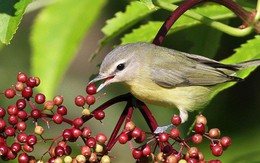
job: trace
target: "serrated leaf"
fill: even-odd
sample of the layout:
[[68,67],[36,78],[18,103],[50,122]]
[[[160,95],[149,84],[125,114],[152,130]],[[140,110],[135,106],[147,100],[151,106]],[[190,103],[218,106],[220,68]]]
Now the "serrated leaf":
[[146,4],[149,9],[154,9],[157,7],[153,4],[152,0],[141,0],[139,1],[145,4]]
[[44,9],[42,11],[38,16],[34,25],[33,28],[31,39],[32,50],[33,54],[31,62],[32,62],[32,71],[34,76],[38,76],[44,81],[40,87],[39,86],[40,91],[45,93],[47,97],[52,97],[61,79],[72,60],[75,55],[80,43],[84,37],[87,31],[93,23],[96,18],[101,11],[102,6],[105,4],[106,0],[94,0],[96,1],[89,0],[79,1],[76,3],[70,0],[60,0],[50,5]]
[[90,58],[90,60],[92,60],[103,46],[109,42],[110,40],[114,38],[127,29],[145,17],[157,9],[154,8],[150,9],[145,3],[137,1],[134,1],[127,5],[125,12],[120,11],[116,13],[114,17],[106,21],[106,25],[100,30],[103,32],[105,36],[101,39],[99,43],[99,47],[96,51]]
[[18,25],[19,25],[26,8],[28,5],[33,0],[0,0],[0,41],[4,44],[9,44],[11,39],[12,39],[14,34],[15,34],[17,29],[18,29]]
[[[137,42],[141,41],[150,42],[152,41],[159,30],[163,23],[164,22],[156,21],[151,21],[147,24],[143,25],[138,28],[133,30],[132,32],[125,35],[121,39],[121,44],[123,44]],[[199,7],[192,10],[210,18],[214,20],[217,20],[230,18],[236,16],[226,8],[222,6],[218,5],[207,5],[209,6]],[[180,17],[169,31],[168,34],[184,29],[200,24],[202,23],[198,21],[183,15],[184,16]]]
[[[247,41],[247,43],[241,45],[241,47],[235,50],[235,52],[233,55],[226,59],[222,60],[222,62],[228,64],[232,64],[250,60],[259,59],[260,59],[260,37],[258,34],[254,39]],[[214,87],[215,91],[213,95],[214,96],[219,92],[235,84],[235,82],[228,82],[230,83],[225,83]],[[244,79],[245,78],[254,70],[257,68],[255,67],[251,68],[249,68],[238,72],[236,76],[237,76]]]
[[107,36],[113,35],[133,24],[148,14],[156,10],[152,9],[151,11],[144,3],[136,1],[132,1],[126,8],[126,10],[125,12],[121,12],[121,11],[116,13],[114,18],[110,19],[106,22],[106,25],[102,28],[102,32]]

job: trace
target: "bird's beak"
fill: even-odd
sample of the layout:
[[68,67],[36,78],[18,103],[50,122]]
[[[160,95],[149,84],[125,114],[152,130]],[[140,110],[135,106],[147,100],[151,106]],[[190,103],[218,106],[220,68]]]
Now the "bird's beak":
[[107,76],[99,74],[99,75],[89,82],[88,84],[96,82],[104,79],[105,81],[101,84],[100,85],[97,89],[97,93],[98,92],[106,86],[110,84],[109,80],[113,79],[114,77],[114,75],[109,75]]

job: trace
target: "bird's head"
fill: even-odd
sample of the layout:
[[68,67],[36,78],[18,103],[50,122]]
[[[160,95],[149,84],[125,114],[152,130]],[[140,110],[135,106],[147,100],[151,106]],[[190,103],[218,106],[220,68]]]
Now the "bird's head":
[[142,59],[141,54],[138,54],[142,48],[142,43],[136,43],[132,44],[128,44],[120,46],[114,49],[114,50],[107,54],[107,55],[104,59],[100,67],[99,73],[97,77],[96,77],[88,83],[93,83],[97,81],[104,80],[104,82],[98,87],[97,92],[104,88],[106,86],[112,83],[121,82],[125,82],[125,83],[134,79],[136,74],[138,71],[140,63],[141,57]]

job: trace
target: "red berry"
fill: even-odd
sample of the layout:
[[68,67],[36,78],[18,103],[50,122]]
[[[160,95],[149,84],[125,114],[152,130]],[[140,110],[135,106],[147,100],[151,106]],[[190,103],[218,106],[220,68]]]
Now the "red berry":
[[32,88],[36,86],[36,79],[33,77],[29,77],[26,82],[26,84],[27,86]]
[[21,153],[18,157],[18,162],[21,163],[28,163],[29,161],[29,156],[25,153]]
[[[203,161],[204,160],[204,156],[200,151],[198,154],[199,161]],[[205,162],[199,162],[202,163],[207,163]]]
[[15,159],[17,155],[17,153],[15,153],[9,149],[7,153],[7,157],[11,160]]
[[54,123],[55,122],[57,124],[61,124],[63,121],[63,116],[61,114],[55,113],[57,114],[54,114],[52,119]]
[[118,138],[119,143],[122,144],[128,143],[127,142],[129,138],[127,134],[125,133],[121,133]]
[[194,127],[195,132],[199,134],[201,134],[205,133],[205,125],[202,123],[196,123]]
[[143,157],[144,156],[149,156],[151,152],[151,147],[148,145],[146,145],[142,150]]
[[229,137],[225,136],[226,137],[222,137],[220,141],[220,144],[225,148],[229,147],[231,144],[231,139]]
[[165,145],[163,148],[162,152],[167,155],[168,155],[174,152],[172,146],[170,145]]
[[197,157],[198,155],[198,151],[199,153],[198,148],[194,147],[191,147],[191,149],[190,147],[188,151],[189,157]]
[[1,156],[6,155],[8,151],[8,147],[6,145],[2,144],[0,144],[0,154]]
[[44,94],[39,93],[37,94],[36,94],[34,99],[37,104],[43,104],[45,102],[46,98]]
[[35,119],[39,119],[41,116],[41,111],[37,109],[35,109],[31,110],[31,114],[30,112],[31,117]]
[[12,88],[7,88],[9,89],[6,89],[4,93],[6,98],[12,99],[10,98],[12,98],[16,95],[16,91]]
[[136,143],[143,143],[146,137],[145,132],[142,131],[140,136],[139,136],[134,139]]
[[29,145],[26,143],[23,145],[23,150],[26,152],[32,152],[34,149],[34,147]]
[[196,123],[201,123],[205,125],[207,125],[207,120],[205,116],[201,115],[199,115],[196,119]]
[[90,156],[91,154],[91,149],[87,146],[82,146],[81,149],[81,154],[85,156]]
[[44,109],[48,110],[52,110],[54,107],[54,102],[49,100],[45,102],[44,105]]
[[202,142],[203,140],[203,138],[201,134],[196,134],[192,136],[192,141],[196,144],[198,144]]
[[33,93],[33,89],[30,87],[25,87],[22,91],[22,96],[27,99],[30,99],[28,98],[32,97]]
[[138,149],[133,149],[132,152],[132,156],[136,159],[140,159],[142,156],[142,151]]
[[27,81],[27,75],[24,73],[20,72],[17,76],[17,81],[24,83]]
[[5,144],[6,142],[6,138],[5,138],[2,136],[0,136],[0,144]]
[[197,163],[197,159],[193,158],[188,158],[187,162],[188,160],[188,163]]
[[63,97],[61,96],[55,96],[53,99],[54,104],[58,106],[62,104],[63,102]]
[[85,98],[83,96],[79,95],[75,98],[75,104],[78,106],[84,106],[85,104]]
[[64,155],[68,156],[71,155],[72,151],[72,148],[70,146],[66,146],[64,149]]
[[0,107],[0,118],[3,118],[6,114],[6,112],[4,108]]
[[23,83],[18,81],[17,83],[16,81],[15,88],[17,91],[22,91],[24,88],[24,84]]
[[16,107],[20,110],[24,109],[26,106],[26,100],[22,99],[18,99],[20,100],[17,100],[16,105]]
[[167,157],[166,160],[167,163],[176,163],[180,160],[176,157],[177,156],[171,155]]
[[0,119],[0,131],[4,130],[6,126],[6,122],[2,119]]
[[169,135],[166,133],[160,133],[159,136],[159,141],[162,142],[167,142],[169,138]]
[[222,145],[216,144],[214,145],[213,146],[211,149],[213,155],[219,157],[217,156],[221,156],[223,152],[223,150],[221,146]]
[[181,117],[178,115],[174,115],[171,120],[172,124],[176,126],[180,125],[182,120],[181,121]]
[[76,118],[73,120],[73,124],[75,128],[78,128],[82,126],[84,122],[83,122],[82,118]]
[[65,152],[63,147],[59,146],[57,146],[56,148],[55,146],[54,153],[55,151],[55,156],[56,156],[60,157],[64,155]]
[[220,136],[220,130],[217,128],[212,128],[211,130],[210,128],[209,135],[210,137],[214,139],[221,137]]
[[87,138],[91,136],[91,129],[88,127],[84,127],[81,129],[82,133],[82,137]]
[[87,139],[86,144],[88,146],[91,148],[92,148],[96,145],[96,141],[95,138],[91,137]]
[[10,126],[6,127],[4,133],[5,131],[6,136],[14,136],[15,134],[15,129],[12,127],[8,127]]
[[87,94],[91,95],[96,94],[97,89],[95,85],[91,83],[92,84],[89,84],[86,88],[86,90]]
[[21,146],[20,143],[15,142],[11,145],[10,149],[14,152],[17,153],[21,150]]
[[72,130],[71,128],[72,134],[76,139],[80,136],[81,136],[82,133],[81,130],[80,130],[76,128],[72,128]]
[[36,144],[37,142],[37,137],[34,135],[29,135],[28,134],[27,139],[26,141],[28,145],[32,146]]
[[27,135],[24,133],[19,133],[17,136],[17,140],[21,143],[25,143],[27,140]]
[[64,130],[62,136],[63,134],[63,139],[66,140],[71,140],[73,137],[72,131],[70,129],[66,129]]
[[170,132],[170,137],[174,139],[180,136],[180,131],[176,128],[172,128]]
[[16,106],[17,105],[10,105],[9,107],[8,105],[7,111],[9,115],[17,115],[19,110],[18,109]]
[[101,143],[99,144],[104,144],[107,140],[107,139],[106,135],[105,135],[101,133],[97,134],[96,137],[97,142]]
[[40,81],[41,82],[39,77],[34,77],[34,78],[36,81],[35,87],[36,86],[40,85]]
[[14,115],[12,115],[8,117],[8,123],[11,125],[16,125],[18,122],[18,118]]
[[23,121],[19,121],[21,122],[18,122],[16,126],[17,126],[17,129],[21,132],[25,130],[27,126],[27,124]]
[[60,105],[57,109],[57,113],[61,114],[62,115],[67,115],[67,108],[66,107],[61,105],[61,107]]
[[129,131],[133,131],[135,127],[135,126],[134,122],[130,121],[128,122],[127,122],[125,126],[125,130]]
[[135,127],[133,131],[132,130],[131,135],[134,139],[135,138],[139,137],[142,133],[142,130],[140,128],[136,127]]
[[19,111],[17,115],[19,119],[20,118],[21,120],[25,120],[27,117],[27,112],[23,110]]
[[98,110],[96,111],[95,111],[94,115],[95,119],[99,120],[103,120],[105,116],[105,112],[102,110]]
[[93,95],[87,95],[86,99],[86,103],[89,105],[93,105],[95,103],[96,99]]

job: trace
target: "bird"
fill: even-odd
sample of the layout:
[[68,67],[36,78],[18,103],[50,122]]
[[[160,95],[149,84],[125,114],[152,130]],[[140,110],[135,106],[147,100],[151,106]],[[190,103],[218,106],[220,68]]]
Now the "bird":
[[184,123],[188,118],[188,112],[202,109],[214,97],[214,86],[217,85],[228,82],[238,82],[244,80],[236,76],[237,72],[244,69],[260,65],[260,59],[252,60],[234,64],[224,64],[218,61],[202,56],[183,52],[145,42],[136,42],[118,46],[106,55],[101,64],[98,75],[88,83],[93,83],[99,81],[103,81],[96,90],[98,92],[110,84],[115,83],[122,83],[134,97],[146,103],[167,107],[176,107],[179,111],[181,122]]

